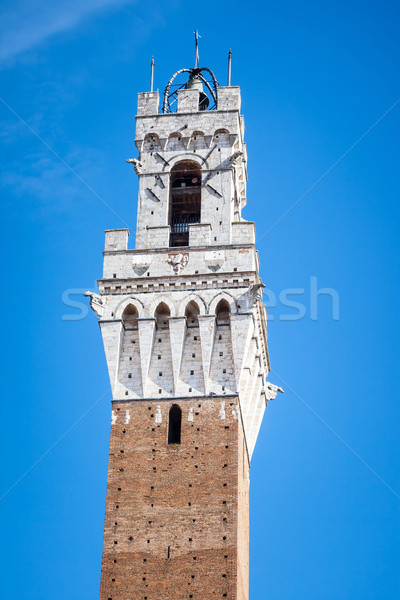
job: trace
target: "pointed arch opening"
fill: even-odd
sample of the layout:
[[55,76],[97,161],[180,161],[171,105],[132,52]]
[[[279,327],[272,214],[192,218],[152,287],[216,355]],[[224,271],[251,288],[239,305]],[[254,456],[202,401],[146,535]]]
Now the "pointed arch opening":
[[122,322],[125,329],[138,329],[138,313],[137,309],[134,305],[130,304],[123,310],[122,316]]
[[221,299],[218,303],[216,309],[216,317],[217,325],[229,325],[230,319],[230,306],[227,300],[223,299]]
[[170,315],[170,310],[166,303],[165,302],[161,302],[157,307],[154,314],[156,321],[156,325],[157,329],[164,329],[168,328],[169,323],[168,322],[168,318]]
[[170,194],[169,217],[169,224],[171,229],[170,242],[170,247],[189,246],[189,224],[199,223],[201,219],[201,168],[195,161],[179,161],[172,169],[170,175]]
[[182,411],[178,405],[174,404],[170,409],[169,413],[168,436],[168,444],[181,444],[181,433],[182,415]]
[[198,317],[200,313],[200,310],[198,304],[194,301],[190,301],[186,307],[185,314],[187,325],[189,327],[198,327]]

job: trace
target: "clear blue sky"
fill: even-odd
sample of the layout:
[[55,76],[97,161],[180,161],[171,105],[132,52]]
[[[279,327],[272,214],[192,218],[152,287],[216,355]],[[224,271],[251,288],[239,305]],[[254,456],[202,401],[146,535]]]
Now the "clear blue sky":
[[[399,98],[399,8],[396,2],[219,2],[206,3],[91,0],[62,3],[23,0],[3,3],[0,49],[1,183],[3,214],[3,332],[2,493],[9,489],[89,408],[98,403],[1,501],[3,596],[18,600],[94,600],[98,598],[108,451],[110,399],[108,378],[99,329],[93,314],[80,321],[64,321],[62,315],[79,313],[61,302],[64,289],[95,289],[95,280],[101,276],[104,229],[135,225],[137,179],[126,158],[138,156],[133,145],[136,93],[148,90],[150,56],[156,57],[156,86],[162,90],[173,71],[193,64],[193,29],[200,29],[200,64],[212,68],[221,83],[226,83],[226,51],[233,48],[233,83],[241,85],[249,156],[248,205],[243,216],[256,222],[259,239]],[[289,296],[304,303],[306,314],[300,321],[279,318],[297,312],[279,304],[270,310],[271,381],[282,385],[286,392],[269,405],[253,459],[251,474],[251,600],[392,600],[400,596],[399,559],[400,468],[399,453],[399,175],[400,103],[389,112],[258,244],[263,280],[276,297],[287,288],[305,288],[304,296]],[[317,277],[318,287],[335,288],[340,298],[339,320],[333,320],[331,298],[319,297],[317,321],[310,316],[310,277]],[[38,135],[116,212],[112,212],[42,143]]]

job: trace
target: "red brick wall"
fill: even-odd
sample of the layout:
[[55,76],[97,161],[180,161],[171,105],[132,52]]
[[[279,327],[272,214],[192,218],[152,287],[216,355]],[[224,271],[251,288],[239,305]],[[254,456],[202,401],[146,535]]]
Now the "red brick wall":
[[[248,600],[248,469],[241,422],[237,415],[237,398],[201,397],[182,400],[113,402],[113,410],[117,418],[111,429],[109,465],[100,600],[187,600],[210,600],[216,598],[236,600]],[[169,408],[175,403],[182,408],[182,436],[180,445],[169,446],[167,442]],[[162,423],[155,423],[158,405],[161,409]],[[221,401],[225,401],[225,420],[220,415]],[[129,423],[123,423],[126,410],[130,417]],[[193,421],[188,420],[192,408]]]

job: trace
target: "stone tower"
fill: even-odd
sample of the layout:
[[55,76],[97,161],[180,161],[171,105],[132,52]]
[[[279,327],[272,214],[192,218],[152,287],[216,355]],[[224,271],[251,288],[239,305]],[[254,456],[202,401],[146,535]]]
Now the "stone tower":
[[[248,600],[249,504],[249,465],[267,401],[275,396],[278,388],[266,382],[269,367],[265,308],[261,301],[262,284],[259,277],[254,224],[243,219],[241,213],[246,203],[246,149],[239,87],[218,87],[212,72],[205,69],[188,69],[188,82],[175,93],[168,83],[161,114],[158,92],[138,93],[135,143],[140,157],[130,160],[139,178],[138,214],[135,249],[128,249],[128,229],[106,231],[103,278],[99,282],[99,295],[91,293],[91,306],[99,317],[112,390],[111,432],[100,600],[208,600],[213,599]],[[170,110],[176,99],[176,113]]]

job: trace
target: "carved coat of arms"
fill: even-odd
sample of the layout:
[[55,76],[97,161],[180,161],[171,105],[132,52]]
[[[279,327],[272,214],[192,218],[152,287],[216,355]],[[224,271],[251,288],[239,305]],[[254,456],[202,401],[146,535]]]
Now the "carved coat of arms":
[[168,255],[168,264],[172,266],[174,273],[179,274],[186,266],[188,262],[189,258],[189,254],[187,253],[173,253],[169,254]]

